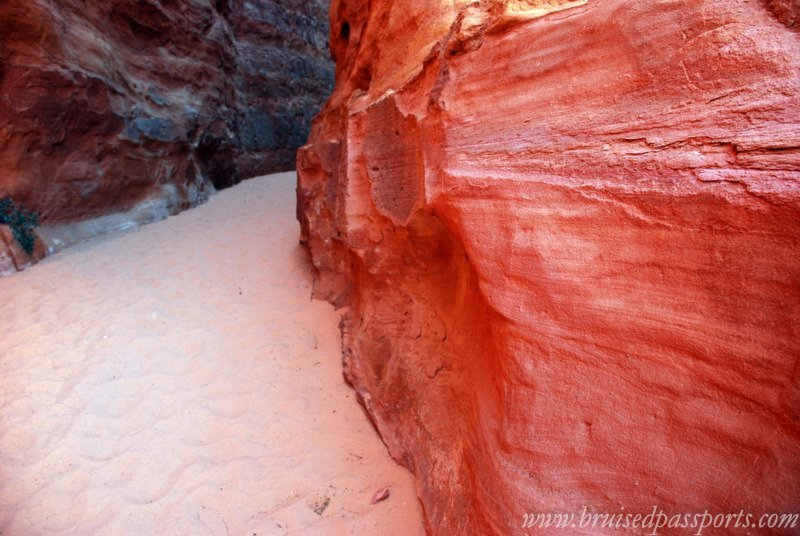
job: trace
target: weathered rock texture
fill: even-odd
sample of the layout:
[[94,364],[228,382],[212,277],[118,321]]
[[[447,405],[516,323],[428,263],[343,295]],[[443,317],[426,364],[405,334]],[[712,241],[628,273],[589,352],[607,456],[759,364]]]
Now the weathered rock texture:
[[[800,505],[800,48],[797,4],[778,0],[552,1],[404,2],[333,1],[331,41],[336,67],[336,89],[299,154],[298,216],[317,271],[316,293],[348,309],[344,320],[345,370],[395,457],[416,474],[430,530],[438,534],[520,534],[524,512],[579,512],[584,505],[597,512],[649,512],[654,504],[671,513],[703,511],[797,511]],[[592,534],[614,531],[595,527],[572,532]]]
[[327,50],[327,0],[107,0],[3,0],[0,4],[0,197],[7,195],[39,213],[44,224],[72,221],[129,209],[140,201],[155,196],[174,200],[172,210],[189,207],[204,198],[211,186],[225,187],[247,177],[294,167],[295,149],[305,142],[310,122],[332,87],[332,67]]
[[0,277],[5,276],[17,271],[21,271],[29,267],[43,259],[46,255],[45,245],[42,240],[36,240],[34,249],[30,254],[25,251],[16,240],[10,227],[6,225],[0,225]]

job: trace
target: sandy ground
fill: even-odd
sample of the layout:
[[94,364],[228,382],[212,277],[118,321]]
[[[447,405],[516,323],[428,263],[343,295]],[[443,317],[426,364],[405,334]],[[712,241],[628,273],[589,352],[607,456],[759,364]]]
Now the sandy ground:
[[[414,535],[423,533],[420,510],[409,473],[394,464],[342,378],[337,315],[328,304],[310,300],[310,275],[294,215],[294,173],[253,179],[213,197],[207,205],[126,234],[98,239],[61,252],[29,270],[0,281],[0,532],[3,536],[70,533],[92,535],[210,534],[257,535],[300,534]],[[385,486],[392,490],[389,499],[370,506],[372,493]]]

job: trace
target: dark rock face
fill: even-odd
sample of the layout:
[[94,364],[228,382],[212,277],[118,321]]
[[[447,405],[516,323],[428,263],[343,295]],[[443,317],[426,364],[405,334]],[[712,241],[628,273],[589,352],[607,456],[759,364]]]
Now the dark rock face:
[[212,186],[227,187],[246,177],[293,168],[296,148],[305,142],[311,120],[333,86],[333,70],[327,51],[328,1],[220,0],[114,0],[106,2],[83,0],[6,0],[0,4],[0,197],[8,195],[39,213],[46,224],[78,220],[127,209],[143,199],[159,195],[167,187],[178,201],[175,211],[203,200]]

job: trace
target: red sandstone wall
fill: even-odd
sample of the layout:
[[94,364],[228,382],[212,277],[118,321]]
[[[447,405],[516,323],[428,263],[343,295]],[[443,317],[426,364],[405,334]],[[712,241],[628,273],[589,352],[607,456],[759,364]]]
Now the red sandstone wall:
[[436,534],[519,534],[524,512],[554,511],[649,512],[655,504],[670,512],[800,511],[800,49],[797,3],[779,0],[553,1],[414,2],[402,3],[341,0],[332,2],[331,48],[337,63],[336,89],[299,155],[298,215],[316,270],[316,292],[344,308],[345,371],[396,459],[415,472],[430,531]]

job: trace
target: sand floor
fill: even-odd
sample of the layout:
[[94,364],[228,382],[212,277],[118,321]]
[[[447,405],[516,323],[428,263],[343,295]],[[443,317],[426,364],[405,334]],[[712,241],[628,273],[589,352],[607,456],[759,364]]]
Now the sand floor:
[[[294,215],[294,173],[252,179],[214,196],[207,205],[122,235],[103,237],[65,250],[27,271],[0,280],[0,534],[5,536],[49,534],[122,535],[257,535],[302,534],[413,535],[423,533],[420,510],[409,474],[393,462],[342,378],[337,315],[328,304],[310,300],[310,274]],[[386,485],[392,492],[387,500],[370,506],[373,492]]]

